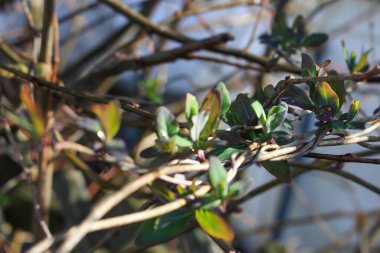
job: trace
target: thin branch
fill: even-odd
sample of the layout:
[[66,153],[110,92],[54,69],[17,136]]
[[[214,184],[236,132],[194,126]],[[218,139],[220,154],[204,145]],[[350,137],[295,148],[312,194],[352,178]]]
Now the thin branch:
[[[68,87],[59,86],[55,84],[39,78],[31,75],[26,74],[14,68],[0,62],[0,69],[3,69],[21,78],[29,81],[37,85],[50,89],[57,94],[62,94],[71,96],[91,102],[102,103],[109,103],[112,99],[105,97],[97,96],[81,91],[74,89],[66,88]],[[123,100],[119,100],[122,109],[139,115],[145,117],[152,119],[155,119],[155,115],[147,111],[140,109],[136,103],[133,102],[127,103],[124,98]]]
[[[123,15],[143,28],[149,32],[154,33],[165,38],[173,40],[179,42],[184,43],[192,42],[197,41],[187,36],[180,34],[175,31],[163,26],[154,23],[145,17],[121,2],[114,0],[102,0],[100,1],[112,8],[115,11]],[[217,47],[208,49],[211,51],[247,60],[248,61],[256,63],[262,66],[266,66],[270,60],[269,58],[262,57],[245,52],[241,51],[243,50],[224,47]],[[300,73],[300,70],[291,66],[278,64],[275,68],[280,68],[285,71],[293,73]]]
[[380,159],[372,158],[365,158],[357,157],[353,155],[336,155],[328,154],[314,153],[310,153],[304,156],[304,157],[320,159],[336,161],[342,162],[361,163],[376,164],[380,164]]
[[170,50],[158,52],[153,54],[136,59],[128,59],[119,61],[115,64],[108,67],[95,72],[94,75],[97,76],[109,76],[116,75],[124,71],[129,70],[136,70],[149,67],[154,65],[155,66],[160,64],[169,62],[177,60],[179,58],[186,57],[189,53],[203,49],[207,49],[226,42],[233,39],[233,37],[227,33],[223,33],[206,39],[194,42],[188,43],[180,47],[175,48]]

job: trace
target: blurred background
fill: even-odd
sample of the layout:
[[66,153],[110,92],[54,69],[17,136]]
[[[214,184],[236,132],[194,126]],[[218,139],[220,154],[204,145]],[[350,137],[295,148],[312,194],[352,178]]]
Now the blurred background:
[[[121,59],[136,58],[162,50],[177,47],[180,43],[163,39],[140,28],[102,2],[82,0],[56,0],[56,8],[59,24],[59,79],[68,87],[79,87],[95,94],[106,94],[130,98],[147,110],[153,110],[159,104],[164,104],[177,114],[184,109],[184,99],[187,92],[194,93],[200,101],[209,89],[220,81],[225,82],[233,98],[240,92],[253,94],[257,83],[275,84],[291,73],[280,71],[266,73],[261,70],[261,66],[234,57],[214,54],[207,51],[195,52],[190,58],[139,70],[132,69],[101,80],[87,80],[86,76],[103,67],[111,66]],[[365,243],[371,230],[380,230],[380,199],[378,195],[335,175],[314,171],[299,177],[290,185],[276,187],[243,204],[241,213],[232,215],[230,221],[236,233],[236,245],[243,252],[380,252],[380,237],[376,237],[370,250]],[[292,23],[298,14],[303,14],[310,32],[322,32],[328,34],[329,39],[323,46],[307,51],[319,64],[328,59],[332,61],[330,67],[341,73],[348,73],[343,53],[342,40],[349,50],[360,53],[371,49],[368,60],[371,65],[380,64],[380,0],[290,0],[286,1],[250,0],[243,1],[201,0],[127,0],[123,2],[156,23],[164,25],[194,39],[201,39],[224,32],[231,33],[235,39],[226,46],[257,55],[266,55],[269,51],[267,45],[260,43],[260,35],[271,32],[274,17],[277,12],[285,13],[288,23]],[[7,45],[29,62],[37,57],[33,45],[39,42],[35,35],[40,29],[41,20],[28,21],[26,13],[38,12],[43,4],[42,0],[0,1],[0,61],[8,61],[4,49]],[[0,214],[1,238],[12,238],[12,243],[29,241],[30,236],[30,217],[23,211],[31,208],[31,201],[21,184],[10,185],[8,180],[18,176],[21,170],[8,156],[2,156],[0,168],[0,184],[2,195],[7,195],[7,201],[2,205]],[[54,180],[55,193],[60,203],[53,203],[52,221],[59,232],[62,223],[75,224],[89,209],[87,197],[74,192],[85,188],[83,175],[73,170],[63,178],[56,176]],[[353,99],[360,100],[363,113],[369,115],[380,105],[380,88],[377,82],[362,84],[352,95]],[[148,131],[141,121],[127,114],[122,128],[118,135],[125,142],[127,151],[132,153],[142,136]],[[379,186],[380,176],[378,165],[347,163],[344,169]],[[131,229],[110,240],[95,252],[121,252],[133,238],[135,232]],[[253,179],[255,188],[274,179],[263,167],[254,165],[246,170],[245,176]],[[354,144],[341,148],[320,148],[323,153],[342,154],[360,151]],[[305,117],[298,127],[303,134],[314,129],[312,117]],[[209,241],[195,249],[187,252],[219,252],[217,248]],[[74,197],[78,209],[68,211],[66,218],[62,210],[69,199]],[[156,248],[156,252],[180,252],[170,245]],[[6,86],[6,81],[1,78],[2,85]],[[8,94],[16,91],[7,90]],[[90,238],[95,241],[100,237]]]

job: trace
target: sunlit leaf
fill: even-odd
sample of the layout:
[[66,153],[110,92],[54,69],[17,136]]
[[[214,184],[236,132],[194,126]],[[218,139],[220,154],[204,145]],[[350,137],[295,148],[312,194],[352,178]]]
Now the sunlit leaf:
[[317,47],[321,45],[328,40],[328,35],[323,33],[313,33],[309,35],[304,39],[304,40],[302,44],[305,47]]
[[339,98],[337,95],[327,82],[322,82],[317,84],[316,91],[316,103],[317,101],[319,107],[324,107],[326,111],[327,110],[331,110],[332,114],[336,114],[339,110]]
[[198,113],[199,106],[197,100],[192,94],[188,93],[187,92],[186,99],[186,103],[185,112],[187,120],[190,124],[192,121],[192,117]]
[[287,162],[288,161],[263,161],[265,162],[261,162],[261,165],[271,174],[281,181],[286,183],[290,183],[291,181],[291,177],[290,168]]
[[106,104],[93,104],[91,108],[92,112],[96,115],[100,122],[103,130],[105,134],[106,140],[108,141],[110,140],[115,136],[119,129],[121,124],[121,115],[122,115],[120,107],[119,102],[115,100],[113,100]]
[[196,210],[195,215],[197,221],[199,225],[202,229],[204,231],[208,234],[216,238],[224,240],[229,242],[233,240],[234,238],[234,233],[233,231],[224,219],[219,215],[209,210],[205,210],[200,209]]
[[210,164],[209,173],[209,180],[212,187],[218,194],[221,198],[226,196],[228,191],[227,178],[227,173],[223,165],[219,159],[219,158],[211,156],[209,160]]
[[370,51],[369,49],[368,51],[367,51],[363,53],[362,54],[358,62],[353,69],[353,73],[365,71],[368,67],[368,55]]
[[359,109],[360,101],[356,100],[357,101],[353,100],[350,106],[349,112],[348,113],[348,117],[347,121],[350,122],[355,118],[358,113]]
[[190,134],[191,138],[194,142],[197,142],[200,138],[201,133],[205,126],[208,121],[209,117],[209,112],[207,109],[206,111],[202,111],[198,114],[193,116],[192,119],[192,126],[190,130]]
[[144,246],[146,247],[153,246],[158,244],[163,243],[175,238],[184,232],[189,229],[189,222],[192,217],[192,213],[188,212],[174,211],[174,212],[152,219],[143,222],[136,238],[135,243],[140,246]]
[[265,126],[267,120],[265,112],[263,107],[259,101],[254,101],[251,106],[255,113],[258,119],[260,119],[262,125]]
[[39,136],[43,134],[45,126],[45,122],[41,109],[37,103],[35,101],[31,90],[29,85],[25,84],[21,86],[20,93],[20,98],[27,111],[30,118],[33,124],[35,133]]
[[[342,106],[346,99],[346,94],[347,94],[344,81],[332,81],[328,84],[330,84],[330,86],[338,96],[339,98],[339,109]],[[331,70],[330,72],[329,70],[329,75],[336,76],[338,76],[338,74],[335,70]]]
[[200,135],[201,138],[205,139],[213,135],[219,122],[219,118],[222,106],[222,95],[220,90],[216,88],[214,88],[208,93],[203,101],[203,102],[199,111],[201,112],[204,111],[209,111],[209,115],[208,120]]

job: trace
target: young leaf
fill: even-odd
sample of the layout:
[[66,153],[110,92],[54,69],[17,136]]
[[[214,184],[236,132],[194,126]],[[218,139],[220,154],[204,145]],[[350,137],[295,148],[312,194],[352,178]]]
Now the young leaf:
[[103,130],[105,134],[106,138],[107,141],[111,140],[116,134],[118,131],[120,127],[121,123],[121,110],[118,101],[114,100],[106,104],[93,104],[91,108],[92,112],[96,115],[100,122]]
[[157,133],[159,137],[164,139],[167,140],[179,132],[179,126],[174,116],[167,108],[163,107],[159,107],[157,110],[157,116],[156,123]]
[[186,105],[185,112],[187,120],[190,124],[192,121],[192,117],[198,113],[199,106],[197,100],[192,94],[188,93],[187,92],[186,99]]
[[206,124],[209,118],[209,111],[207,110],[205,111],[201,111],[199,114],[192,116],[192,126],[190,130],[190,134],[191,138],[194,142],[196,142],[200,139],[200,135]]
[[316,101],[319,107],[325,107],[327,111],[328,110],[331,111],[332,115],[335,115],[339,110],[339,98],[337,95],[327,82],[322,82],[317,84],[316,91]]
[[302,109],[307,110],[313,110],[314,106],[313,103],[304,91],[298,87],[293,85],[288,88],[283,94],[280,100],[290,105],[296,106]]
[[[338,96],[339,98],[339,107],[340,109],[346,99],[346,94],[347,94],[344,81],[333,81],[329,83],[330,85],[330,86]],[[335,70],[331,70],[330,72],[329,70],[329,75],[336,76],[338,76],[338,74]]]
[[286,103],[281,103],[285,106],[274,106],[269,110],[268,115],[267,121],[265,127],[267,133],[272,132],[283,123],[286,117],[287,113],[288,107]]
[[219,119],[222,106],[222,96],[221,92],[218,88],[214,88],[207,94],[203,102],[199,111],[201,112],[204,111],[209,111],[209,118],[200,135],[201,138],[206,139],[214,134],[217,126],[219,122]]
[[262,125],[265,126],[266,124],[267,119],[266,116],[264,109],[259,101],[254,101],[251,105],[258,119],[259,118],[260,120]]
[[234,232],[223,218],[217,214],[209,210],[205,210],[200,209],[196,210],[195,215],[197,221],[202,230],[213,237],[224,240],[229,242],[233,240],[234,238]]
[[229,93],[224,83],[223,82],[219,82],[216,87],[220,92],[221,94],[222,100],[222,104],[220,112],[220,117],[223,117],[228,110],[231,104],[231,101]]
[[365,71],[368,67],[368,55],[371,50],[369,50],[363,53],[362,54],[358,62],[353,69],[354,74],[355,73]]
[[163,102],[163,99],[160,93],[160,83],[157,81],[159,80],[151,79],[147,79],[142,81],[138,85],[141,92],[146,98],[155,103],[160,104]]
[[316,66],[312,57],[307,54],[304,53],[300,56],[302,57],[301,68],[302,72],[302,76],[316,76],[317,73]]
[[313,33],[309,35],[303,40],[302,46],[307,47],[317,47],[323,44],[328,39],[328,35],[323,33]]
[[261,165],[271,174],[281,181],[286,183],[290,183],[291,181],[291,177],[290,168],[287,162],[288,161],[263,161],[265,162],[261,162]]
[[356,100],[358,101],[353,100],[350,107],[348,114],[348,117],[347,122],[351,122],[356,116],[358,112],[360,103],[360,101]]
[[29,85],[25,84],[21,86],[20,93],[20,99],[24,105],[33,124],[35,133],[39,136],[43,134],[45,126],[45,121],[40,107],[35,101],[31,90]]
[[141,226],[137,236],[135,242],[138,246],[143,246],[148,247],[163,243],[175,238],[182,233],[189,229],[189,222],[192,217],[192,213],[188,212],[174,211],[174,212],[158,217],[148,220],[144,221]]
[[228,190],[227,177],[227,173],[223,165],[219,159],[219,158],[211,156],[209,160],[210,164],[209,173],[209,180],[212,187],[219,196],[223,198],[227,195]]

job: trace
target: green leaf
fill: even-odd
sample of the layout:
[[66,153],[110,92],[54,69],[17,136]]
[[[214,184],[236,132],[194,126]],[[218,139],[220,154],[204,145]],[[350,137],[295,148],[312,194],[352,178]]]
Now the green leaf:
[[258,119],[260,119],[262,125],[265,126],[267,120],[265,112],[263,107],[259,101],[254,101],[251,105]]
[[224,219],[219,215],[209,210],[205,210],[200,209],[196,210],[195,215],[197,221],[202,230],[213,237],[224,240],[229,242],[233,240],[234,236],[234,232],[233,231]]
[[219,122],[221,109],[222,107],[222,97],[221,90],[220,90],[216,87],[211,90],[206,96],[203,102],[199,111],[201,112],[204,111],[209,111],[209,115],[208,120],[201,133],[200,136],[202,139],[206,139],[214,134],[216,130],[217,126]]
[[141,92],[146,98],[155,103],[157,103],[159,104],[163,102],[163,99],[160,93],[160,85],[157,79],[147,79],[142,81],[138,84],[138,85]]
[[105,134],[106,140],[109,141],[110,140],[115,136],[119,129],[121,124],[121,117],[122,115],[120,107],[119,102],[115,100],[112,101],[106,104],[93,104],[91,108],[92,112],[96,115],[99,120],[103,130]]
[[316,101],[319,107],[323,107],[327,110],[331,111],[332,115],[335,115],[339,110],[339,98],[337,95],[327,82],[322,82],[317,84],[316,91]]
[[274,106],[270,109],[268,113],[268,118],[265,127],[267,133],[272,132],[283,123],[286,117],[288,108],[287,109],[287,104],[283,103],[282,104],[286,106]]
[[[340,109],[346,99],[346,94],[347,94],[344,81],[332,81],[329,83],[331,87],[338,96],[339,98],[339,107]],[[329,71],[329,75],[336,76],[340,75],[334,70],[330,70],[332,71]]]
[[356,100],[357,101],[353,100],[350,106],[350,109],[349,109],[347,121],[350,122],[355,118],[358,113],[359,109],[360,101]]
[[15,114],[9,110],[6,109],[5,112],[6,118],[18,126],[24,129],[30,133],[34,133],[34,128],[33,124],[32,124],[26,119],[20,116]]
[[212,187],[218,195],[222,198],[226,196],[228,191],[227,177],[227,173],[223,165],[219,159],[219,158],[212,156],[209,160],[210,164],[209,173],[209,180]]
[[313,33],[309,35],[303,40],[302,46],[307,47],[317,47],[323,44],[328,39],[328,35],[323,33]]
[[291,181],[291,177],[290,168],[287,162],[288,161],[263,161],[265,162],[261,162],[261,164],[268,172],[274,176],[279,180],[286,183],[290,183]]
[[157,115],[156,122],[157,133],[159,137],[164,139],[167,140],[171,137],[175,135],[179,132],[179,126],[177,121],[176,121],[174,116],[167,108],[163,107],[159,107],[157,111]]
[[220,146],[213,149],[206,154],[208,156],[218,156],[219,159],[224,160],[228,160],[233,154],[237,153],[241,153],[245,151],[246,147],[245,145],[237,145],[239,146],[234,146],[230,147]]
[[358,62],[353,69],[354,74],[355,73],[365,71],[365,70],[368,66],[368,55],[371,50],[369,50],[363,53],[362,54]]
[[236,99],[231,105],[225,116],[226,123],[231,126],[238,125],[248,125],[254,120],[256,116],[251,104],[254,101],[250,98],[249,98],[247,94],[238,94],[237,98]]
[[199,142],[198,141],[200,138],[201,133],[205,126],[208,121],[209,117],[209,112],[208,110],[206,111],[201,111],[199,114],[192,116],[192,126],[190,130],[191,139],[195,142]]
[[148,247],[163,243],[175,238],[190,228],[189,223],[192,217],[192,213],[190,212],[175,211],[168,214],[148,220],[144,221],[142,224],[135,241],[136,245]]
[[303,53],[302,52],[301,58],[302,56],[301,68],[302,72],[302,76],[316,76],[317,74],[316,66],[312,57],[307,54]]
[[243,197],[248,193],[250,189],[253,184],[253,180],[250,178],[247,179],[235,182],[229,186],[228,197],[229,200],[237,200]]
[[313,103],[307,95],[303,90],[296,86],[292,85],[284,92],[280,100],[290,105],[296,106],[302,109],[307,110],[313,110],[314,106]]
[[181,136],[177,135],[173,136],[172,138],[174,141],[175,145],[179,146],[180,147],[192,147],[193,145],[193,143],[189,140]]
[[216,87],[220,91],[222,98],[222,105],[220,111],[220,117],[223,117],[228,110],[231,105],[231,99],[229,93],[229,92],[226,87],[224,83],[223,82],[219,82]]
[[189,93],[187,93],[186,98],[186,105],[185,112],[187,120],[190,123],[192,123],[192,117],[198,114],[199,105],[198,104],[196,97]]

